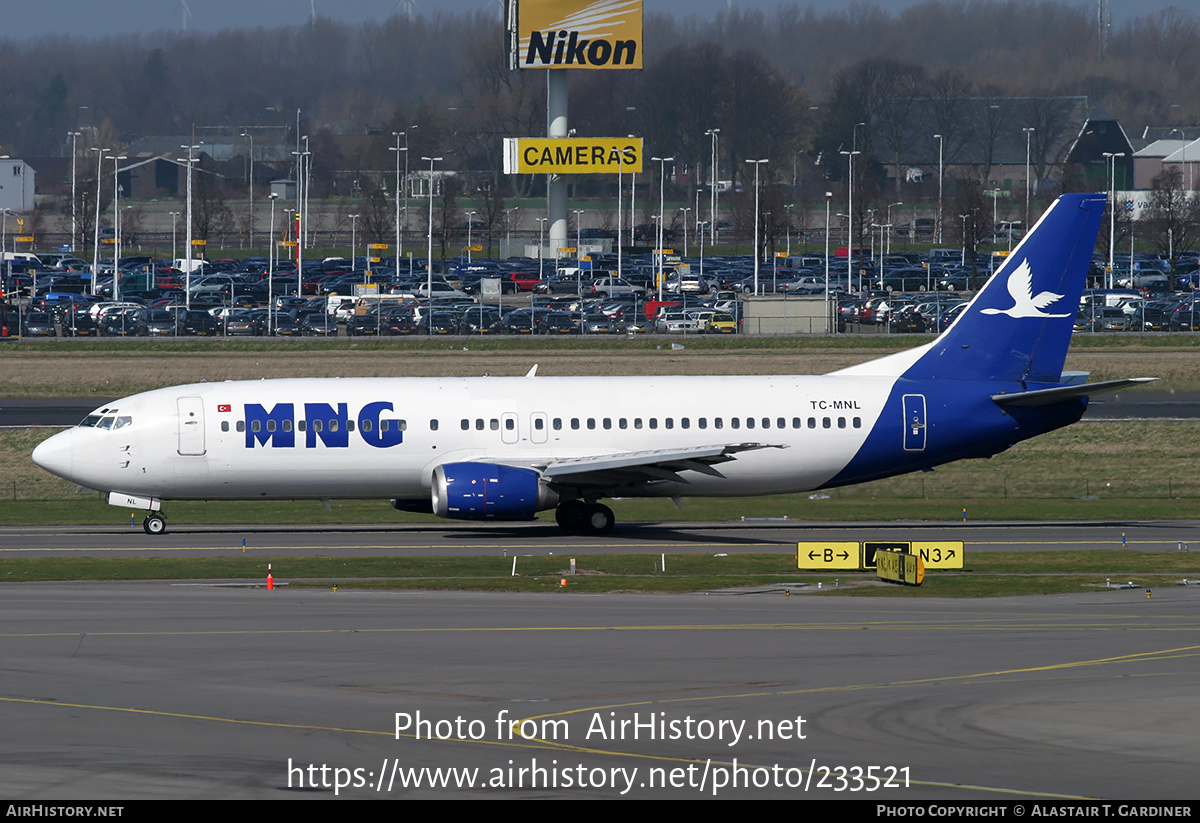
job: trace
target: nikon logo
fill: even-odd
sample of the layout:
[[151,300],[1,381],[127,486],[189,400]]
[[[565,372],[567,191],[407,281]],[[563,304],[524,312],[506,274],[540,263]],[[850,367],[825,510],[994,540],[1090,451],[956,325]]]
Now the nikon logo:
[[532,31],[524,60],[525,66],[584,66],[603,67],[636,66],[638,40],[611,40],[596,38],[587,39],[580,36],[580,31],[559,30],[546,32]]

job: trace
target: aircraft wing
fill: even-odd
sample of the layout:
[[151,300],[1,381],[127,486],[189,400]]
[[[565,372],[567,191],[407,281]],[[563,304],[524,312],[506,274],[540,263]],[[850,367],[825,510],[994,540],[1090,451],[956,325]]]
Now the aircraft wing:
[[786,446],[756,443],[738,443],[675,449],[649,450],[555,460],[542,467],[542,475],[548,482],[571,486],[608,487],[658,481],[689,482],[681,473],[691,471],[721,478],[725,477],[713,466],[736,459],[738,453],[765,448],[786,448]]

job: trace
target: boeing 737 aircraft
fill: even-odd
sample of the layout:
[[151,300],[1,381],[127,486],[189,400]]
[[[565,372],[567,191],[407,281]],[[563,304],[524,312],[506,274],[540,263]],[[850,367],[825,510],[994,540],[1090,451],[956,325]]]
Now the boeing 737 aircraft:
[[85,487],[108,492],[109,504],[146,510],[144,529],[152,535],[165,531],[164,500],[390,498],[395,508],[469,520],[533,520],[539,511],[555,508],[557,522],[565,531],[604,535],[615,523],[602,498],[758,495],[805,491],[854,484],[968,458],[989,457],[1025,439],[1068,425],[1082,417],[1089,395],[1136,384],[1141,378],[1084,385],[1085,376],[1062,373],[1073,324],[1105,205],[1103,195],[1075,194],[1059,198],[946,332],[926,345],[822,376],[600,377],[540,377],[534,367],[525,377],[296,379],[211,383],[156,390],[123,399],[92,412],[78,426],[48,438],[32,452],[38,466]]

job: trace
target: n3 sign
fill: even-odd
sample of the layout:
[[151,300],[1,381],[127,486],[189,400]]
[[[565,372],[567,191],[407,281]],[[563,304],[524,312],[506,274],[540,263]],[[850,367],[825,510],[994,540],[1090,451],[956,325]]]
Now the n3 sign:
[[925,569],[960,569],[964,567],[964,543],[960,541],[914,541],[908,542],[881,541],[863,543],[864,568],[875,568],[875,552],[886,551],[909,553],[921,557]]

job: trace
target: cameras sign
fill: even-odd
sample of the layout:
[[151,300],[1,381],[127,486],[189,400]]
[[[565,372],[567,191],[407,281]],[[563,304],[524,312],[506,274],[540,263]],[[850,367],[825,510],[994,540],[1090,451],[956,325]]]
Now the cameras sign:
[[510,68],[642,69],[643,0],[508,0],[506,28]]
[[504,170],[505,174],[557,174],[640,173],[642,169],[643,142],[641,138],[504,138]]

